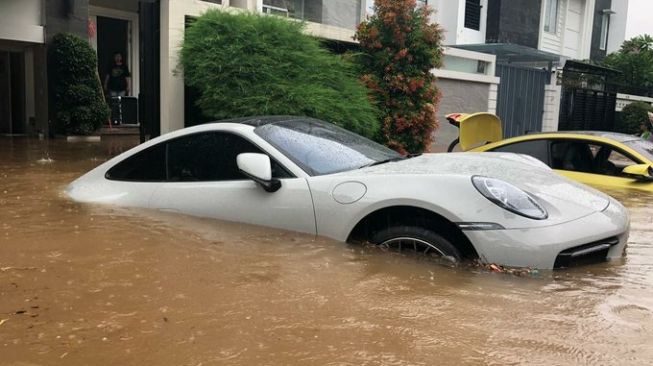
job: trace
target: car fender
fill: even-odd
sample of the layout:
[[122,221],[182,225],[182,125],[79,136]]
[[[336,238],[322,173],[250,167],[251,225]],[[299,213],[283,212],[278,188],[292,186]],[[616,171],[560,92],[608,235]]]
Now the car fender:
[[[429,194],[429,190],[423,187],[437,187],[438,177],[379,176],[355,177],[341,174],[334,176],[324,176],[307,178],[314,203],[318,235],[329,237],[341,241],[345,241],[355,226],[368,215],[378,210],[391,207],[404,206],[414,207],[430,211],[452,222],[465,221],[463,217],[471,217],[469,212],[478,211],[480,207],[492,209],[494,205],[478,194],[472,186],[468,177],[456,176],[448,178],[448,187],[458,187],[458,193],[450,194],[451,200],[442,200],[443,193]],[[363,183],[367,188],[365,195],[358,200],[348,204],[339,203],[333,196],[333,189],[341,183],[353,181]],[[460,198],[467,196],[470,201],[476,204],[465,207],[456,207],[456,195]]]

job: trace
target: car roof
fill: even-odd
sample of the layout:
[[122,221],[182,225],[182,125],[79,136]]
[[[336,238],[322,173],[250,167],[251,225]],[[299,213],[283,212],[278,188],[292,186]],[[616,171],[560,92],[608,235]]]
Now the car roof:
[[254,127],[259,127],[264,125],[282,122],[293,121],[304,121],[308,119],[315,120],[311,117],[295,116],[273,115],[275,116],[261,116],[243,117],[228,119],[221,120],[210,122],[213,123],[230,123],[243,124],[248,125]]
[[622,143],[632,141],[639,140],[638,136],[614,132],[600,131],[557,131],[553,132],[545,132],[528,134],[527,136],[531,136],[546,135],[550,136],[553,135],[584,135],[597,137],[611,139],[618,142]]

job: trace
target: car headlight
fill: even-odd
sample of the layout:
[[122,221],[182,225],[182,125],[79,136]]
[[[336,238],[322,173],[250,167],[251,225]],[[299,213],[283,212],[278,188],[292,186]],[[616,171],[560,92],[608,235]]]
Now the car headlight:
[[537,201],[533,196],[513,185],[498,179],[491,178],[480,176],[472,176],[472,182],[475,188],[485,197],[499,206],[509,211],[519,215],[533,219],[540,220],[546,219],[549,215],[546,211]]

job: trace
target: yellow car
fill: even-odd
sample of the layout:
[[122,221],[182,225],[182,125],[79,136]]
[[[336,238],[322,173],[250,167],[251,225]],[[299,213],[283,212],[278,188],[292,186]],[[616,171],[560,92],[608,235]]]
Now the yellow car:
[[[653,192],[653,143],[632,135],[609,132],[588,131],[537,133],[502,140],[496,137],[501,135],[500,121],[487,114],[476,114],[474,115],[462,115],[449,119],[450,123],[460,127],[460,144],[464,151],[479,152],[510,152],[530,155],[540,160],[562,175],[574,180],[599,188],[614,189],[635,189]],[[468,126],[461,122],[470,122]],[[484,128],[475,125],[482,124]]]

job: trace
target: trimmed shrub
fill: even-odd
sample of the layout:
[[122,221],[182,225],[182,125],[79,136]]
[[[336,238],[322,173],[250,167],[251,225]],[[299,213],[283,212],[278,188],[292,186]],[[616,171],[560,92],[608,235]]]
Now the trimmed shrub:
[[97,60],[95,52],[86,41],[72,34],[61,33],[54,36],[49,51],[49,71],[52,95],[53,115],[54,128],[57,133],[66,134],[88,135],[93,133],[101,127],[102,123],[108,120],[110,111],[103,97],[99,80],[97,74]]
[[371,138],[377,137],[379,128],[378,111],[368,99],[366,89],[358,80],[350,62],[321,48],[318,40],[303,33],[304,24],[278,17],[244,13],[234,14],[211,9],[192,22],[187,29],[181,52],[181,62],[186,84],[197,89],[200,94],[197,103],[205,115],[217,119],[258,115],[303,115],[325,120]]
[[643,122],[647,124],[651,122],[649,122],[648,112],[653,112],[653,107],[645,102],[634,102],[624,107],[621,113],[621,118],[617,119],[616,131],[629,134],[637,134],[641,133],[640,128],[640,124]]
[[416,7],[416,0],[375,0],[375,14],[359,25],[356,36],[364,53],[358,57],[362,73],[362,78],[382,113],[382,141],[390,147],[402,153],[421,153],[430,146],[433,132],[437,126],[436,111],[439,95],[435,85],[435,78],[431,71],[440,66],[442,54],[441,44],[442,32],[437,24],[428,24],[431,11],[427,6]]

